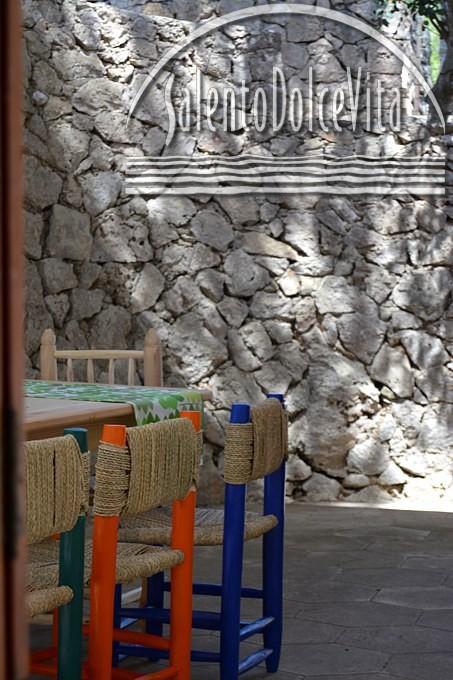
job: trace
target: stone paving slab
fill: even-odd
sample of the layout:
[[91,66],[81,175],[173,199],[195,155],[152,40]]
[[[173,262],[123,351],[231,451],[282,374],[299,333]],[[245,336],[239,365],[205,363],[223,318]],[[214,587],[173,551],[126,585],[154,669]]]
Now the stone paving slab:
[[445,587],[402,587],[398,588],[386,588],[376,595],[375,601],[387,604],[425,610],[448,609],[453,609],[453,589]]
[[388,673],[367,673],[366,675],[354,673],[353,675],[311,675],[307,676],[305,680],[409,680],[409,678],[397,678],[393,675],[388,675]]
[[403,569],[441,570],[445,572],[453,573],[453,558],[448,557],[430,556],[408,556],[401,565]]
[[[383,539],[390,538],[394,538],[406,540],[424,540],[432,534],[428,530],[424,530],[406,527],[398,527],[385,525],[381,527],[373,527],[372,537],[373,541],[377,538]],[[347,532],[341,531],[336,531],[335,534],[341,536],[346,535],[350,536],[352,530],[354,537],[366,542],[370,542],[370,532],[365,525],[361,530],[360,527],[351,527]]]
[[390,626],[380,627],[350,628],[342,632],[337,639],[338,644],[384,652],[390,654],[427,652],[451,652],[453,648],[453,633],[444,631],[414,626]]
[[335,642],[342,632],[342,628],[331,624],[322,623],[299,619],[285,619],[284,630],[284,644],[302,644],[328,643]]
[[447,572],[431,570],[411,569],[372,568],[356,569],[342,569],[339,573],[335,575],[335,580],[345,583],[351,583],[382,588],[397,587],[424,587],[428,583],[434,586],[440,585],[447,581],[448,577]]
[[406,675],[411,680],[452,680],[453,676],[453,653],[446,654],[426,654],[396,655],[392,657],[387,667],[388,672],[398,677]]
[[402,566],[404,558],[401,554],[388,554],[384,552],[374,552],[367,550],[360,551],[333,552],[323,551],[315,551],[307,555],[302,562],[303,565],[328,565],[337,567],[364,568],[394,568]]
[[442,529],[453,530],[453,514],[449,512],[402,512],[398,510],[390,510],[389,515],[391,521],[396,523],[401,527],[411,527],[420,530],[424,530],[433,531],[433,528],[437,530]]
[[443,609],[435,610],[424,612],[417,622],[418,626],[428,627],[441,630],[453,631],[453,610]]
[[369,544],[368,549],[375,552],[382,552],[393,551],[401,553],[407,557],[412,556],[420,556],[447,557],[451,556],[452,550],[452,545],[447,541],[442,541],[438,539],[429,541],[429,539],[419,540],[400,539],[391,537],[386,539],[378,539]]
[[311,583],[321,581],[327,581],[335,577],[340,574],[341,570],[340,566],[326,564],[325,560],[316,561],[305,564],[302,560],[300,564],[291,564],[291,555],[287,554],[285,573],[285,586],[289,592],[293,588],[295,583],[302,584]]
[[280,668],[287,672],[299,672],[303,675],[328,674],[335,672],[339,674],[354,673],[370,673],[382,670],[389,659],[389,655],[379,652],[375,652],[358,648],[349,647],[334,643],[329,644],[289,645],[285,644],[283,648]]
[[409,680],[409,678],[396,678],[395,676],[391,676],[386,673],[380,673],[358,674],[339,675],[307,676],[305,680]]
[[[260,667],[240,677],[249,680],[306,680],[304,677],[293,673],[279,672],[275,674],[268,675],[265,669]],[[219,680],[219,676],[217,666],[210,664],[193,664],[192,669],[192,680]]]
[[310,581],[301,582],[291,581],[287,584],[286,597],[297,601],[301,603],[342,602],[358,602],[369,601],[375,596],[377,592],[375,588],[367,588],[363,586],[350,584],[334,583],[327,581],[320,581],[310,584]]
[[415,625],[422,611],[373,602],[359,603],[335,603],[312,606],[307,605],[298,613],[298,617],[321,622],[347,627],[402,625]]
[[[332,535],[327,532],[325,536],[320,535],[316,535],[306,538],[309,543],[312,551],[327,551],[329,552],[336,551],[361,550],[366,548],[373,541],[369,538],[360,540],[343,536],[338,536]],[[291,551],[292,548],[297,550],[297,548],[300,544],[298,540],[292,539],[287,541],[287,551]]]

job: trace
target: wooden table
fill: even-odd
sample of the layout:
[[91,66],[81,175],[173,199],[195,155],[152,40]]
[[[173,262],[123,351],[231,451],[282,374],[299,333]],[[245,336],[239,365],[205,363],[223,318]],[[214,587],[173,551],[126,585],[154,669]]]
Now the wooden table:
[[131,404],[121,403],[113,403],[77,401],[58,399],[34,398],[25,398],[24,426],[26,440],[32,440],[48,438],[62,435],[65,427],[86,427],[89,434],[89,446],[93,448],[97,447],[104,424],[123,424],[127,426],[135,425],[134,409]]
[[[85,427],[88,431],[89,445],[92,450],[96,450],[104,424],[122,424],[130,427],[136,425],[133,405],[125,403],[92,402],[61,399],[36,398],[26,397],[25,402],[24,425],[26,439],[31,440],[48,438],[62,435],[65,427]],[[204,400],[212,400],[212,393],[208,390],[201,390]]]

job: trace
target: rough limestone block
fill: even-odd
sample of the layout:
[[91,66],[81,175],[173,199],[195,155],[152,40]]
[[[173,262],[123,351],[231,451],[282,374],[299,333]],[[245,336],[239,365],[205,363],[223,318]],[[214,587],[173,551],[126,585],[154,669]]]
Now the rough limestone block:
[[89,216],[80,212],[61,205],[55,205],[52,209],[50,221],[50,228],[46,246],[48,254],[52,257],[80,261],[89,259],[93,241]]
[[398,347],[392,348],[386,345],[384,345],[376,356],[369,370],[371,376],[374,380],[387,386],[397,395],[402,398],[407,398],[412,396],[414,387],[414,378],[410,364],[406,354],[402,348]]

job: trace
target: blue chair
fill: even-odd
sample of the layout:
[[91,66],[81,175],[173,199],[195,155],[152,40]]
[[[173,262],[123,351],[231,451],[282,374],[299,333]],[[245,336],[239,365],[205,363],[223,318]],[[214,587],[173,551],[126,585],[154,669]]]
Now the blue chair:
[[[226,435],[224,464],[225,490],[224,510],[197,509],[195,545],[223,545],[222,584],[194,583],[193,594],[221,597],[220,612],[194,611],[193,628],[220,631],[220,652],[192,651],[192,662],[219,662],[221,680],[237,680],[239,675],[265,661],[268,673],[278,672],[282,639],[285,470],[287,443],[287,422],[282,396],[271,394],[266,402],[255,408],[243,403],[233,404]],[[129,626],[139,619],[146,619],[148,631],[158,635],[169,618],[168,610],[164,608],[164,592],[172,587],[159,575],[149,579],[146,606],[138,608],[122,607],[119,590],[116,599],[116,617],[123,627]],[[120,533],[122,541],[169,545],[172,536],[168,510],[159,509],[122,526]],[[262,588],[242,587],[244,541],[263,537]],[[260,514],[246,512],[246,493],[248,481],[264,478],[264,513]],[[241,621],[241,602],[243,598],[260,599],[263,605],[262,617],[253,621]],[[240,660],[240,643],[257,634],[263,634],[263,648]],[[164,652],[143,649],[143,656],[155,660],[166,657]],[[122,658],[122,644],[115,646],[115,657]]]

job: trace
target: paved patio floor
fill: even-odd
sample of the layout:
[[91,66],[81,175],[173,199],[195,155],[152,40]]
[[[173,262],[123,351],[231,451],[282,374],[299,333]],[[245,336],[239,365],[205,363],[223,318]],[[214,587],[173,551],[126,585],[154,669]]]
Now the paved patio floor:
[[[280,680],[453,680],[453,514],[374,509],[363,507],[325,507],[294,504],[288,507],[287,521],[284,642],[280,672],[270,677]],[[212,579],[219,571],[219,551],[205,548],[198,551],[197,576]],[[260,546],[255,540],[246,546],[245,581],[252,585],[258,583]],[[192,680],[218,680],[217,666],[193,664]],[[219,642],[215,634],[196,634],[197,647],[214,650]],[[257,669],[243,677],[257,680],[266,677],[264,669]],[[246,603],[243,615],[255,613],[254,604]],[[249,641],[243,644],[244,655],[256,647]],[[196,603],[197,609],[210,605],[206,597]]]

